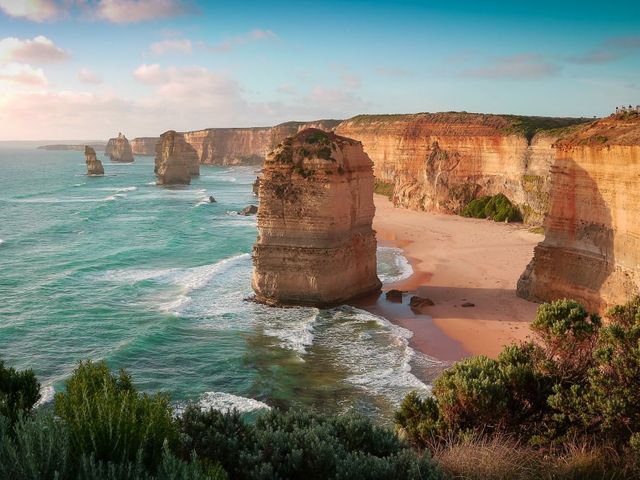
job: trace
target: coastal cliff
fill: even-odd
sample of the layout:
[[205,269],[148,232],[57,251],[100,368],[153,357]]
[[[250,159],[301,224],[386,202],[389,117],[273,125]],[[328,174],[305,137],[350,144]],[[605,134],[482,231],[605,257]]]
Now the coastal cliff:
[[109,139],[109,140],[105,148],[105,156],[108,156],[112,162],[119,162],[130,163],[134,161],[133,153],[128,140],[122,133],[119,133],[118,137]]
[[89,146],[85,146],[85,159],[87,167],[87,175],[104,175],[104,169],[102,164],[100,160],[98,160],[94,148]]
[[545,224],[545,239],[535,249],[534,257],[518,282],[517,295],[530,300],[547,301],[565,297],[580,300],[589,310],[602,312],[611,305],[623,303],[640,291],[640,223],[637,218],[640,199],[640,115],[620,115],[606,118],[579,129],[559,141],[556,146],[556,156],[551,167],[550,209]]
[[260,206],[257,221],[258,234],[253,253],[254,266],[252,284],[258,301],[270,304],[288,304],[321,306],[338,304],[356,296],[379,290],[381,285],[376,273],[376,240],[372,225],[375,208],[373,204],[373,176],[371,159],[364,153],[360,142],[317,129],[306,129],[285,140],[268,155],[259,183]]
[[335,129],[335,133],[362,141],[365,151],[374,162],[374,172],[377,179],[394,185],[393,199],[395,205],[413,209],[447,213],[458,213],[471,200],[481,195],[493,195],[502,193],[519,206],[527,223],[541,223],[548,208],[549,170],[555,155],[553,143],[564,134],[564,127],[585,122],[585,119],[532,117],[449,112],[400,115],[361,115],[340,123]]
[[170,130],[160,136],[160,140],[157,144],[154,173],[157,175],[157,185],[185,184],[189,184],[191,180],[191,173],[194,163],[197,163],[197,156],[195,151],[185,140],[183,134]]
[[157,144],[160,142],[160,137],[138,137],[131,140],[130,143],[133,154],[139,156],[155,156]]

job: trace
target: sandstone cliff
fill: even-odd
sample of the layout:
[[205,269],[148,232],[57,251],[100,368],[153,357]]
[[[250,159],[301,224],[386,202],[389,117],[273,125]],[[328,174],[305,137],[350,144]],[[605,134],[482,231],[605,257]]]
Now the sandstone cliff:
[[89,146],[85,146],[85,157],[87,168],[87,175],[104,175],[104,169],[101,161],[97,159],[95,149]]
[[394,184],[393,204],[414,209],[457,214],[472,199],[478,196],[503,193],[523,210],[525,221],[529,223],[540,223],[548,209],[549,168],[554,158],[553,144],[563,133],[562,127],[586,121],[582,119],[509,116],[450,112],[449,113],[398,115],[361,115],[345,121],[336,127],[335,133],[362,141],[366,153],[374,161],[374,172],[377,178]]
[[565,297],[582,301],[590,310],[602,312],[611,305],[623,303],[640,291],[640,222],[637,217],[640,203],[640,117],[636,115],[621,115],[600,120],[575,131],[558,142],[556,156],[551,168],[550,210],[545,223],[545,239],[536,247],[533,259],[518,282],[518,296],[532,300],[546,301]]
[[197,161],[197,155],[194,149],[185,140],[183,134],[170,130],[161,135],[157,147],[154,172],[157,177],[157,184],[161,185],[180,184],[189,184],[191,180],[191,171],[194,165]]
[[118,137],[109,139],[109,140],[105,148],[105,156],[108,156],[112,162],[123,162],[130,163],[134,161],[132,150],[128,140],[122,133],[119,133]]
[[160,137],[137,137],[130,141],[131,148],[134,155],[145,156],[155,156],[157,144],[160,142]]
[[258,301],[273,304],[289,304],[322,306],[337,304],[355,296],[379,290],[381,285],[376,273],[376,238],[371,226],[374,214],[372,162],[363,150],[360,142],[316,129],[307,129],[285,140],[267,157],[259,183],[258,235],[253,254],[254,267],[252,283]]

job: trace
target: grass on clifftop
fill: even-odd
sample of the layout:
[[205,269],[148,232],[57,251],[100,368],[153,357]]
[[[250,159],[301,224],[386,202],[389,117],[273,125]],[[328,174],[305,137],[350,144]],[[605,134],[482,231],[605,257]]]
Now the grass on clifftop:
[[513,123],[511,127],[504,128],[502,133],[509,134],[520,134],[526,137],[529,143],[536,134],[545,131],[561,134],[564,129],[578,125],[591,122],[595,119],[586,118],[560,117],[517,116],[510,115],[506,117],[512,119]]

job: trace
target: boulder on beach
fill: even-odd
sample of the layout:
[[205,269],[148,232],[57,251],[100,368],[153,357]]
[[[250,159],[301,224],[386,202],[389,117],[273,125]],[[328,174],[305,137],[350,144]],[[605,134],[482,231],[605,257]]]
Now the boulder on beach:
[[431,299],[423,297],[417,296],[412,296],[410,299],[409,305],[414,313],[421,313],[424,308],[435,305]]
[[392,290],[387,291],[385,295],[386,299],[391,302],[401,303],[403,299],[403,292],[400,290],[394,289],[390,289]]

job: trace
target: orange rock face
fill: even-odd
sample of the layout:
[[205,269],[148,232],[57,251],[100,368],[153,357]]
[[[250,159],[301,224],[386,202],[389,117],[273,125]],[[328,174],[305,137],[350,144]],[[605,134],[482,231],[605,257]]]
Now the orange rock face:
[[134,155],[147,156],[154,156],[156,152],[156,147],[161,138],[157,137],[137,137],[130,141],[131,148]]
[[556,158],[551,168],[551,185],[550,208],[545,224],[545,239],[536,247],[534,257],[518,282],[518,295],[527,299],[545,301],[563,298],[570,298],[581,301],[589,310],[602,312],[612,305],[624,303],[640,291],[640,224],[638,213],[640,202],[640,116],[624,118],[606,118],[581,129],[558,142]]
[[258,301],[270,304],[288,304],[322,306],[338,304],[356,296],[379,290],[381,285],[376,273],[376,240],[372,225],[375,208],[373,204],[373,176],[371,159],[364,153],[360,142],[315,129],[307,129],[286,140],[267,156],[259,186],[258,235],[253,254],[254,267],[252,283]]
[[112,162],[122,162],[129,163],[134,162],[133,153],[128,139],[120,132],[117,138],[110,138],[105,148],[105,155],[109,157]]
[[[469,201],[478,196],[501,193],[520,206],[528,223],[541,223],[548,208],[549,168],[553,161],[555,152],[551,145],[559,138],[557,134],[541,132],[534,134],[536,130],[532,127],[530,132],[516,128],[519,119],[507,116],[459,113],[440,113],[434,114],[359,116],[343,122],[335,129],[336,133],[356,139],[363,143],[364,149],[374,162],[374,173],[377,178],[394,184],[394,204],[413,209],[457,214]],[[559,126],[579,119],[556,119]],[[532,118],[529,122],[548,120]]]
[[98,160],[94,148],[89,146],[85,146],[85,157],[87,168],[87,175],[104,175],[104,169],[102,164],[100,160]]
[[157,178],[157,184],[163,185],[176,184],[189,184],[191,180],[191,172],[195,165],[199,167],[195,150],[189,144],[185,142],[183,134],[170,130],[161,135],[160,141],[157,145],[157,150],[155,160],[155,171]]

